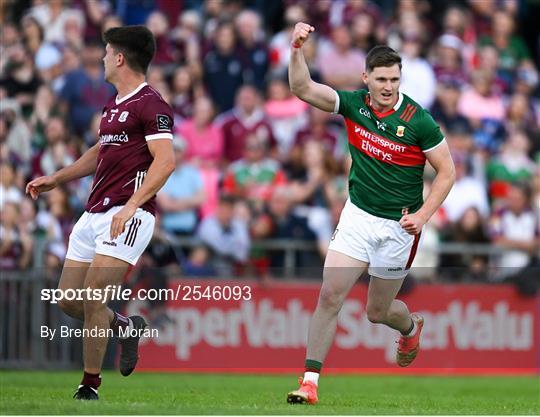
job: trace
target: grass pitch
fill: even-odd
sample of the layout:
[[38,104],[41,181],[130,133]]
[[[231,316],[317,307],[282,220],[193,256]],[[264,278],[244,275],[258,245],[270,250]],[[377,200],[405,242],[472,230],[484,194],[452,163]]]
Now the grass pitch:
[[49,414],[82,415],[100,414],[189,415],[229,415],[279,414],[294,415],[364,415],[427,414],[431,415],[466,414],[540,415],[540,380],[536,377],[413,376],[325,375],[321,377],[319,393],[320,402],[317,406],[291,405],[286,403],[286,392],[297,387],[295,375],[252,375],[137,373],[126,379],[115,372],[104,372],[99,402],[79,402],[71,398],[80,379],[80,372],[28,371],[0,371],[0,413],[5,414]]

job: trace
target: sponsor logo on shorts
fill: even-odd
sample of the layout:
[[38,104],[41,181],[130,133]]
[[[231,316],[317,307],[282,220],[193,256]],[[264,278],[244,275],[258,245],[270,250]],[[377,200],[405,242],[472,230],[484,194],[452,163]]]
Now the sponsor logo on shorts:
[[102,244],[115,247],[118,245],[114,242],[102,241]]
[[391,268],[387,268],[388,272],[396,272],[403,271],[403,268],[401,267],[393,267]]

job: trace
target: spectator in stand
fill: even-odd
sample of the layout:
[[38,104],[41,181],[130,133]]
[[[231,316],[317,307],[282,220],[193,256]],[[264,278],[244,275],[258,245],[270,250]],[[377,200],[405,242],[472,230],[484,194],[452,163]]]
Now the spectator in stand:
[[57,47],[49,43],[42,43],[35,56],[35,66],[42,81],[51,87],[55,94],[59,94],[65,82],[65,77],[63,65],[63,55]]
[[198,97],[194,103],[193,119],[187,119],[178,126],[176,133],[186,141],[187,145],[186,159],[198,165],[210,165],[213,167],[217,167],[223,159],[224,149],[224,144],[223,133],[219,126],[214,122],[214,109],[212,101],[207,97]]
[[375,21],[371,14],[364,12],[360,12],[353,17],[351,24],[351,35],[353,47],[364,52],[371,50],[377,43]]
[[448,220],[453,223],[457,222],[463,215],[468,208],[473,207],[477,209],[481,217],[485,219],[489,216],[489,206],[486,192],[485,185],[473,177],[469,173],[469,165],[470,161],[468,155],[464,154],[454,154],[453,158],[455,166],[456,180],[454,185],[447,197],[442,206],[446,213]]
[[67,7],[66,7],[64,0],[51,0],[44,3],[38,3],[29,10],[28,15],[36,19],[45,30],[45,41],[61,44],[65,43],[66,39],[66,34],[65,27],[67,22],[71,19],[76,19],[78,25],[84,28],[84,14],[79,10]]
[[68,144],[68,133],[64,121],[59,117],[55,116],[48,119],[45,129],[45,134],[47,141],[47,145],[43,152],[35,156],[33,162],[32,171],[33,177],[43,175],[51,175],[58,170],[74,163],[75,159],[73,153]]
[[225,159],[230,162],[237,161],[243,157],[248,136],[254,135],[268,142],[272,148],[275,146],[275,139],[273,135],[272,129],[266,117],[262,107],[262,100],[260,94],[253,85],[244,85],[238,91],[235,102],[235,107],[230,111],[221,115],[218,119],[218,122],[221,126],[224,137],[224,149]]
[[173,143],[175,152],[176,168],[160,191],[157,196],[157,202],[162,214],[161,225],[164,230],[168,233],[178,236],[192,235],[196,228],[198,215],[197,211],[201,206],[205,199],[205,194],[203,186],[203,179],[199,169],[195,166],[185,162],[186,143],[183,139],[176,137]]
[[286,160],[294,142],[297,132],[308,122],[308,104],[302,101],[292,94],[287,83],[282,79],[277,78],[270,81],[268,88],[268,98],[264,107],[267,116],[277,141],[277,148],[280,160]]
[[[316,242],[316,236],[310,228],[309,229],[307,218],[296,215],[293,211],[293,207],[292,192],[285,186],[280,186],[273,189],[272,196],[268,203],[268,214],[271,220],[271,232],[268,238],[277,239],[298,240],[311,241]],[[301,268],[316,265],[309,251],[296,251],[296,265]],[[281,270],[285,265],[285,256],[284,252],[278,251],[272,251],[270,265],[277,272],[282,272]]]
[[427,60],[422,57],[422,43],[419,37],[413,36],[406,36],[403,40],[401,48],[402,66],[403,64],[400,87],[400,91],[411,97],[424,108],[430,108],[435,100],[436,88],[436,80],[434,72]]
[[458,37],[452,34],[444,34],[439,38],[437,43],[434,47],[435,53],[433,59],[433,69],[438,83],[454,84],[459,88],[464,87],[469,79],[464,69],[462,51],[464,44]]
[[525,132],[517,130],[511,132],[506,141],[502,146],[500,153],[488,162],[486,174],[490,184],[490,192],[492,199],[502,198],[506,197],[512,183],[530,181],[537,166],[529,156],[528,152],[530,145],[529,140]]
[[492,80],[492,87],[494,93],[501,94],[506,94],[510,92],[511,87],[505,79],[500,76],[499,65],[499,54],[496,48],[491,45],[484,45],[479,48],[477,52],[477,58],[478,62],[477,69],[484,71],[488,74]]
[[244,10],[238,14],[235,20],[235,24],[239,39],[239,50],[243,65],[243,77],[244,83],[254,84],[261,91],[264,87],[266,76],[269,66],[269,52],[264,40],[264,33],[261,27],[261,19],[258,13],[252,10]]
[[250,135],[247,139],[244,158],[233,163],[229,166],[225,174],[223,182],[223,189],[225,193],[231,194],[249,200],[256,207],[260,209],[262,204],[270,199],[274,188],[279,185],[286,183],[287,179],[280,166],[279,162],[268,157],[269,144],[266,140],[255,135]]
[[223,22],[218,25],[215,32],[213,48],[206,54],[203,64],[205,83],[209,93],[220,112],[228,111],[234,106],[234,98],[237,91],[244,82],[242,68],[242,59],[236,48],[236,37],[233,24],[229,22]]
[[21,233],[18,227],[19,219],[19,205],[12,202],[5,203],[0,214],[0,268],[2,271],[15,270],[23,270],[29,267],[31,263],[33,245],[31,236],[26,233]]
[[178,18],[177,25],[171,30],[171,38],[173,41],[177,56],[177,62],[183,64],[188,64],[200,61],[202,41],[200,37],[200,33],[202,24],[201,18],[198,12],[194,10],[184,10]]
[[23,196],[19,186],[16,181],[16,172],[14,166],[13,166],[7,162],[2,162],[0,165],[0,209],[1,211],[6,203],[13,203],[17,205],[21,203]]
[[352,42],[350,32],[346,26],[337,26],[332,29],[332,33],[331,37],[332,41],[331,46],[319,54],[318,62],[323,82],[335,89],[348,90],[354,90],[359,89],[362,84],[362,74],[365,64],[365,54],[358,50],[352,48]]
[[89,128],[92,118],[96,112],[101,112],[103,105],[115,92],[114,87],[105,81],[104,77],[102,61],[105,51],[101,44],[93,43],[95,44],[88,44],[83,48],[82,55],[82,67],[76,70],[66,74],[65,83],[61,91],[60,95],[70,120],[71,128],[78,136],[82,137],[84,132]]
[[[465,210],[456,223],[450,223],[442,232],[442,240],[448,242],[465,244],[488,244],[490,240],[486,231],[485,220],[476,207],[471,206]],[[464,254],[451,254],[443,255],[440,260],[441,270],[441,275],[453,281],[479,280],[483,280],[487,273],[488,260],[486,256],[478,255],[470,255],[466,253]]]
[[171,73],[173,70],[173,65],[178,59],[176,49],[170,35],[169,21],[166,15],[162,11],[156,10],[149,14],[145,24],[155,37],[156,47],[156,52],[153,60],[153,64],[159,66],[163,66],[167,74]]
[[508,251],[502,254],[498,263],[500,267],[499,278],[503,278],[508,276],[513,275],[526,266],[531,262],[532,256],[536,254],[540,246],[540,225],[537,218],[530,205],[530,190],[524,185],[512,185],[505,200],[505,206],[494,214],[491,220],[491,226],[492,240],[495,245],[508,250]]
[[446,132],[456,130],[460,130],[472,132],[472,128],[467,118],[458,112],[458,105],[461,93],[458,83],[449,79],[438,83],[437,88],[436,100],[431,110],[432,115]]
[[472,126],[476,128],[481,128],[483,120],[489,120],[501,123],[505,115],[504,103],[502,97],[494,92],[492,88],[493,76],[485,71],[481,70],[477,70],[472,73],[472,86],[463,92],[458,103],[458,110],[463,116],[468,118]]
[[284,76],[287,72],[290,56],[290,50],[291,38],[294,27],[297,22],[308,21],[305,9],[299,5],[295,4],[291,4],[286,9],[284,15],[285,24],[284,28],[273,36],[270,41],[270,58],[272,73],[278,76]]
[[28,116],[31,112],[36,90],[40,87],[41,82],[36,72],[31,54],[21,43],[11,49],[9,58],[5,68],[5,72],[0,77],[0,87],[4,88],[8,97],[17,100],[17,104],[24,116]]
[[236,199],[231,196],[224,195],[220,197],[218,206],[215,215],[209,216],[202,221],[197,231],[197,238],[201,240],[211,251],[211,264],[218,274],[224,276],[233,276],[234,266],[245,263],[247,260],[251,244],[247,224],[244,220],[235,216],[235,207]]
[[534,113],[534,111],[529,104],[527,96],[521,93],[516,93],[510,97],[507,109],[507,115],[505,119],[505,126],[507,131],[520,130],[532,133],[538,129],[539,125]]
[[192,117],[193,113],[193,103],[194,99],[193,84],[193,80],[190,72],[187,66],[180,66],[174,72],[172,80],[172,88],[171,92],[172,96],[172,101],[171,105],[176,115],[177,115],[184,119]]
[[508,85],[512,85],[515,75],[515,71],[519,65],[531,61],[530,53],[526,44],[522,38],[515,34],[515,24],[513,16],[505,10],[499,10],[494,13],[492,18],[490,35],[483,36],[479,38],[479,45],[493,45],[499,51],[499,72]]
[[[49,119],[62,113],[57,98],[52,90],[49,86],[42,84],[37,91],[33,108],[33,111],[29,119],[29,124],[33,135],[31,140],[33,148],[37,150],[43,150],[46,145],[45,129]],[[95,144],[95,137],[91,143]],[[99,116],[101,119],[101,111]]]
[[320,143],[323,147],[325,153],[339,159],[343,156],[341,151],[338,146],[338,139],[340,132],[338,129],[329,124],[331,116],[328,112],[323,111],[313,106],[309,106],[309,118],[304,128],[303,128],[297,132],[294,142],[294,147],[302,146],[310,140],[314,140]]
[[4,121],[6,128],[6,135],[5,139],[7,147],[12,154],[12,155],[16,157],[16,162],[22,165],[22,168],[26,170],[31,159],[31,132],[21,114],[21,109],[19,104],[15,99],[8,98],[0,100],[0,115]]

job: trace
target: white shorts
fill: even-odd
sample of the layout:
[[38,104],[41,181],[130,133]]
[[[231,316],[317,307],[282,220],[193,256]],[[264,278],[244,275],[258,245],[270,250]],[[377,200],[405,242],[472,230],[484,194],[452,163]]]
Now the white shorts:
[[145,250],[153,235],[155,220],[154,216],[141,208],[137,209],[134,216],[126,223],[124,232],[113,241],[110,237],[110,230],[112,218],[123,206],[116,206],[105,212],[95,213],[84,212],[75,225],[70,235],[66,258],[81,262],[91,262],[96,254],[107,255],[127,262],[134,266]]
[[420,234],[413,236],[404,231],[398,221],[377,217],[368,213],[356,206],[348,199],[342,212],[337,226],[330,242],[329,249],[345,254],[355,259],[369,263],[368,273],[373,276],[385,279],[401,279],[407,275],[417,250]]

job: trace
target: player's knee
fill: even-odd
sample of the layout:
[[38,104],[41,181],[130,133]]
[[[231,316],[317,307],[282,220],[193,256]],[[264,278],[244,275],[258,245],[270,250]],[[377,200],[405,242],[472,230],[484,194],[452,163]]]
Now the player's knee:
[[62,299],[58,301],[59,308],[66,314],[75,318],[79,318],[81,314],[83,309],[82,305],[82,301],[78,300],[72,300]]
[[387,311],[386,311],[378,306],[374,306],[368,305],[367,308],[367,316],[368,320],[372,323],[382,323],[386,322],[387,316]]
[[334,288],[330,286],[325,286],[323,285],[320,292],[319,297],[319,306],[327,310],[330,310],[338,312],[343,304],[344,297],[342,293]]

